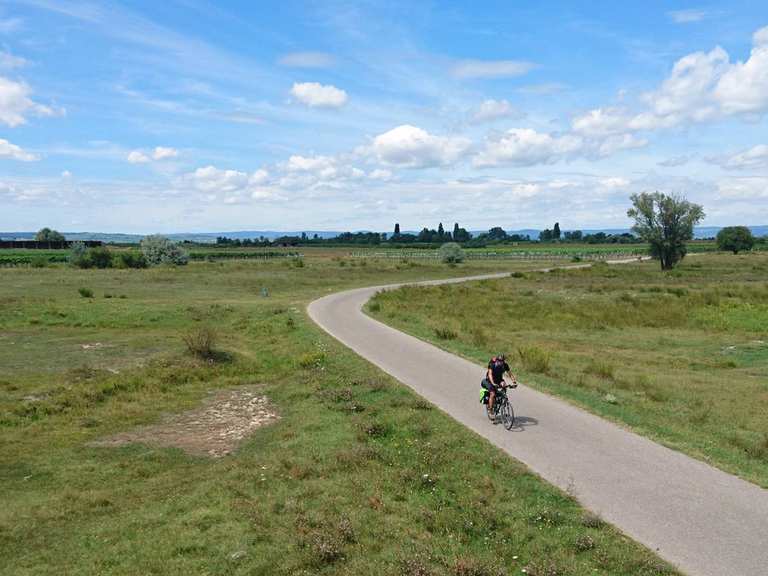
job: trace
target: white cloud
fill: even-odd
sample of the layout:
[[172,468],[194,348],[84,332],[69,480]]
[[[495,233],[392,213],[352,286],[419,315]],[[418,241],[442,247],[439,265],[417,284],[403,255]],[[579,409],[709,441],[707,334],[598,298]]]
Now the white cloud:
[[757,31],[753,37],[753,47],[748,60],[731,64],[728,53],[718,46],[708,52],[696,52],[685,56],[675,63],[670,74],[657,89],[642,96],[642,101],[645,107],[638,112],[632,112],[626,109],[613,107],[598,108],[577,116],[572,121],[572,130],[589,137],[600,137],[644,131],[649,131],[714,120],[725,117],[739,115],[750,117],[758,116],[768,111],[768,26]]
[[134,164],[148,163],[154,161],[160,161],[178,157],[179,153],[175,148],[159,146],[154,148],[151,152],[146,152],[140,149],[133,150],[128,154],[127,159],[128,162]]
[[49,107],[36,103],[30,98],[31,90],[28,85],[22,82],[17,82],[0,76],[0,122],[11,127],[15,127],[27,123],[26,115],[45,116],[53,116],[57,114],[63,114],[63,110],[57,111]]
[[719,194],[722,199],[731,200],[750,200],[768,198],[768,178],[762,177],[743,177],[724,180],[720,181],[717,185]]
[[506,100],[499,100],[489,99],[482,102],[472,117],[474,123],[479,123],[488,122],[502,118],[509,117],[520,117],[521,114]]
[[19,68],[27,65],[28,61],[24,58],[12,55],[9,51],[0,51],[0,68],[5,69],[10,69]]
[[150,162],[150,158],[145,153],[140,150],[133,150],[128,154],[127,159],[128,162],[134,164],[146,163]]
[[725,114],[759,114],[765,112],[768,107],[768,26],[757,31],[753,37],[753,47],[749,59],[744,62],[738,62],[728,67],[720,79],[714,92],[714,96]]
[[384,169],[374,169],[369,173],[368,177],[373,180],[383,181],[385,182],[390,180],[393,178],[393,174],[390,170]]
[[691,159],[691,157],[687,155],[682,155],[678,156],[672,157],[666,160],[658,162],[657,165],[664,167],[676,167],[684,165],[688,163]]
[[747,150],[730,155],[709,159],[714,163],[718,164],[725,169],[730,170],[739,170],[761,168],[768,168],[768,145],[757,145]]
[[535,68],[535,64],[526,61],[510,60],[478,60],[469,59],[459,61],[452,67],[452,72],[454,76],[461,79],[514,77],[523,75]]
[[294,83],[290,92],[296,100],[310,107],[327,108],[338,108],[344,105],[348,99],[347,93],[343,90],[331,85],[325,85],[315,82],[308,82],[304,83]]
[[567,85],[560,83],[553,82],[549,83],[533,84],[522,86],[516,89],[516,92],[526,95],[533,95],[537,96],[544,95],[549,95],[561,92],[567,89]]
[[69,179],[72,177],[72,173],[68,170],[65,170],[61,172],[61,178],[65,179]]
[[686,9],[682,10],[671,11],[667,13],[668,17],[675,23],[682,24],[692,23],[701,21],[707,18],[710,14],[708,11],[699,9]]
[[332,67],[336,60],[329,54],[321,52],[296,52],[283,55],[278,60],[278,64],[288,67],[301,68],[310,68],[315,69]]
[[28,152],[4,139],[0,139],[0,158],[8,158],[26,162],[39,160],[39,157],[32,153]]
[[550,164],[563,159],[583,150],[584,142],[580,137],[569,134],[561,136],[555,136],[545,133],[541,133],[529,128],[516,128],[499,135],[493,136],[487,140],[484,148],[473,158],[473,164],[477,167],[490,167],[502,165],[529,166],[540,164]]
[[192,173],[187,175],[187,179],[198,191],[209,193],[223,192],[223,193],[241,190],[247,186],[249,181],[249,177],[247,173],[229,169],[225,170],[209,165],[209,166],[198,168]]
[[178,157],[178,152],[175,148],[158,146],[154,150],[152,154],[152,158],[157,161],[172,158]]
[[420,128],[410,125],[401,125],[375,137],[368,150],[381,163],[411,168],[419,168],[437,166],[448,166],[460,159],[470,149],[471,141],[467,138],[455,136],[435,136]]
[[631,183],[631,181],[625,178],[621,177],[607,177],[599,180],[600,185],[606,188],[611,189],[617,189],[624,188],[628,187]]

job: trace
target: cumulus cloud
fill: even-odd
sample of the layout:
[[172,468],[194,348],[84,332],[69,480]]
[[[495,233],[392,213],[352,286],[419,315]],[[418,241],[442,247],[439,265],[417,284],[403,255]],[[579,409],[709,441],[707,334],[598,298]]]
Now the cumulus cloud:
[[4,139],[0,139],[0,158],[8,158],[26,162],[39,160],[39,157],[32,153],[28,152]]
[[252,173],[229,169],[220,169],[212,165],[207,165],[185,175],[177,183],[177,187],[191,187],[199,192],[205,194],[208,199],[213,200],[219,198],[226,204],[235,204],[243,202],[249,197],[256,199],[266,198],[272,196],[272,190],[268,183],[270,176],[269,172],[263,169],[259,169]]
[[488,122],[507,117],[519,117],[522,115],[506,100],[499,100],[489,99],[482,102],[473,115],[472,119],[474,123],[481,123]]
[[480,60],[468,59],[459,61],[455,63],[452,69],[452,74],[456,77],[462,79],[514,77],[524,75],[534,68],[535,64],[526,61],[510,60]]
[[0,76],[0,122],[12,128],[26,123],[28,115],[41,116],[53,116],[59,114],[63,114],[64,110],[55,110],[50,107],[36,103],[30,98],[31,90],[25,82],[17,82],[4,77]]
[[143,152],[139,150],[133,150],[128,154],[127,159],[128,162],[134,164],[146,163],[150,162],[150,158]]
[[718,46],[708,52],[696,52],[685,56],[675,63],[670,74],[657,89],[643,95],[642,101],[644,108],[639,111],[631,111],[625,108],[610,107],[594,109],[575,117],[572,122],[573,131],[589,137],[597,137],[655,130],[708,121],[735,115],[758,116],[768,111],[768,26],[755,32],[750,56],[746,61],[732,63],[727,52]]
[[560,136],[543,133],[527,128],[513,128],[499,135],[494,135],[487,140],[484,148],[473,158],[473,164],[477,167],[490,167],[502,165],[529,166],[539,164],[551,164],[570,156],[584,149],[584,142],[580,137],[568,134]]
[[729,170],[740,170],[762,168],[768,168],[768,145],[761,144],[740,152],[729,155],[708,159],[712,162],[719,165],[723,168]]
[[178,157],[178,152],[175,148],[158,146],[154,150],[152,154],[152,158],[157,161],[172,158]]
[[332,67],[336,60],[329,54],[321,52],[296,52],[283,55],[278,60],[278,64],[288,67],[299,68],[304,68],[319,69]]
[[310,107],[325,108],[340,108],[348,101],[347,92],[332,85],[325,85],[315,82],[306,82],[304,83],[294,83],[291,90],[291,94],[297,101]]
[[393,178],[393,174],[390,170],[384,169],[373,169],[368,175],[369,178],[373,180],[382,181],[386,182]]
[[419,168],[451,165],[464,156],[471,146],[471,141],[467,138],[455,136],[439,136],[433,135],[422,129],[411,125],[401,125],[375,137],[367,151],[382,164],[413,168]]
[[148,163],[154,161],[160,161],[178,157],[179,153],[175,148],[159,146],[154,148],[151,152],[146,152],[140,149],[133,150],[128,154],[127,159],[128,163],[137,164]]

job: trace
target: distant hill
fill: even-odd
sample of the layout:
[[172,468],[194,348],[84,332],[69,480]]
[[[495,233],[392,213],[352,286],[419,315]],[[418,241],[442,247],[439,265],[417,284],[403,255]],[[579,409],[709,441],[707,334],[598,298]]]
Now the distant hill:
[[[281,236],[297,236],[305,232],[310,238],[316,234],[322,238],[331,238],[339,235],[342,231],[317,231],[313,230],[295,231],[255,230],[251,231],[243,231],[165,234],[166,236],[177,241],[188,241],[202,243],[215,243],[216,237],[223,236],[233,239],[256,239],[262,236],[271,240]],[[138,234],[104,233],[95,232],[63,232],[67,240],[98,240],[108,243],[137,243],[145,236]],[[695,237],[699,239],[714,237],[722,227],[712,226],[695,227]],[[0,232],[0,239],[5,240],[17,239],[21,240],[34,238],[36,232]],[[602,232],[609,234],[620,234],[630,232],[629,228],[614,229],[606,228],[604,229],[582,229],[583,234],[591,234]],[[536,229],[521,229],[517,230],[507,230],[508,234],[528,235],[533,239],[538,239],[541,230]],[[749,226],[755,236],[768,236],[768,225]],[[477,235],[487,230],[471,230],[472,235]],[[408,233],[418,233],[418,231],[412,231]],[[563,227],[563,232],[569,231]]]

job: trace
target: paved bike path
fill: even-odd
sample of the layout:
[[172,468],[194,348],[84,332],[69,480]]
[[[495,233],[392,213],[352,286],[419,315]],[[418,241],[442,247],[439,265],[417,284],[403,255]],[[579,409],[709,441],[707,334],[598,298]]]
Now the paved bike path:
[[[478,387],[484,368],[366,316],[360,309],[375,292],[400,286],[393,285],[358,289],[328,295],[309,304],[308,313],[316,323],[346,346],[411,388],[473,431],[484,437],[552,483],[570,492],[584,505],[691,576],[768,576],[768,491],[673,450],[664,447],[561,400],[522,385],[510,395],[521,426],[510,431],[489,422],[478,401]],[[420,284],[438,284],[507,276],[500,274],[441,281],[429,281]]]

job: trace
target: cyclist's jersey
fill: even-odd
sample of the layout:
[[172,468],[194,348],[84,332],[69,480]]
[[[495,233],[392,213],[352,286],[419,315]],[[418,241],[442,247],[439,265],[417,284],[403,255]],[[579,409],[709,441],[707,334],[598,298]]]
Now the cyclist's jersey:
[[504,373],[511,370],[510,369],[509,365],[504,361],[494,357],[489,361],[488,368],[492,373],[494,383],[499,384],[503,378]]

